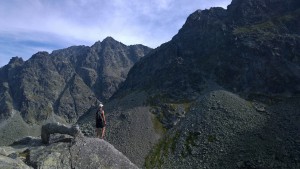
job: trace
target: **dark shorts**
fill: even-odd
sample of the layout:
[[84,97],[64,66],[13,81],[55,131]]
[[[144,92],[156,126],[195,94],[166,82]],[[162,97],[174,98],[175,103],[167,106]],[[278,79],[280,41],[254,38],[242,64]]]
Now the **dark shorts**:
[[96,123],[96,128],[102,128],[106,126],[104,123]]

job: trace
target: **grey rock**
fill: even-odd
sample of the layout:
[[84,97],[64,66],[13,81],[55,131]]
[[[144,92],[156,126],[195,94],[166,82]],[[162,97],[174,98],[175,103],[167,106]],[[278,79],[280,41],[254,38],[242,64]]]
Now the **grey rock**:
[[77,138],[75,143],[54,143],[44,147],[33,148],[30,152],[30,159],[29,163],[34,166],[38,168],[64,168],[68,169],[73,168],[110,168],[137,168],[134,164],[129,161],[125,156],[108,143],[106,141],[95,138],[82,138],[78,139]]
[[9,157],[13,159],[17,159],[18,155],[16,153],[12,153],[7,156],[8,157]]
[[76,137],[73,142],[61,142],[51,143],[47,145],[31,146],[20,144],[15,143],[12,147],[0,147],[3,150],[7,149],[10,153],[8,156],[0,155],[0,168],[16,169],[19,168],[29,169],[34,168],[46,169],[55,168],[68,169],[73,168],[77,169],[82,168],[92,169],[97,168],[106,168],[117,169],[122,168],[126,169],[128,168],[133,169],[138,168],[131,161],[120,152],[114,148],[115,147],[103,140],[96,138]]
[[237,167],[239,168],[244,167],[244,161],[239,161],[241,162],[237,162]]
[[0,148],[0,155],[7,156],[8,154],[6,150],[2,148]]
[[18,145],[34,146],[40,146],[42,142],[41,142],[40,138],[36,137],[28,136],[26,137],[25,137],[21,139],[14,141],[11,145],[11,146]]
[[135,169],[139,168],[137,167],[126,158],[122,153],[115,149],[112,145],[101,139],[93,138],[84,138],[82,139],[76,140],[76,143],[70,149],[71,154],[72,158],[72,166],[75,168],[99,168],[126,169]]
[[0,168],[7,169],[21,169],[19,168],[26,169],[33,169],[33,168],[26,165],[23,161],[18,159],[19,160],[15,160],[5,156],[1,155],[0,156]]
[[57,123],[49,123],[42,126],[41,134],[42,142],[42,143],[47,144],[49,144],[50,136],[52,134],[58,133],[61,134],[66,134],[75,137],[82,137],[83,135],[80,129],[79,130],[79,126],[75,126],[69,127],[65,125]]

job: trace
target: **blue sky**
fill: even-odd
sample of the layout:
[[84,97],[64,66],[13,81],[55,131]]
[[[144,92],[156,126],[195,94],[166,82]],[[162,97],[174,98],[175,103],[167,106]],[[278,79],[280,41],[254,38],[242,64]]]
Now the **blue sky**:
[[126,45],[141,44],[154,48],[171,39],[178,31],[182,26],[190,14],[198,9],[208,9],[215,6],[226,8],[232,0],[149,0],[145,1],[139,0],[0,0],[0,67],[6,65],[9,61],[11,57],[18,56],[26,60],[39,51],[49,51],[64,48],[74,45],[85,45],[90,46],[97,41],[102,41],[105,37],[110,36]]

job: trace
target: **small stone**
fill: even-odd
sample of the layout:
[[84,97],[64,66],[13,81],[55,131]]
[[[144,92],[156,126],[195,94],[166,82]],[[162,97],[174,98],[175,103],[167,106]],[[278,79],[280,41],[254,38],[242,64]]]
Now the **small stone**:
[[196,155],[197,154],[197,150],[196,149],[192,149],[191,153],[192,155]]
[[13,159],[17,159],[18,156],[17,153],[12,153],[7,156]]
[[7,156],[8,154],[5,149],[1,148],[0,149],[0,155]]
[[281,138],[277,137],[276,138],[277,141],[282,142],[283,140]]
[[237,167],[239,168],[244,167],[244,161],[239,161],[241,162],[237,162]]

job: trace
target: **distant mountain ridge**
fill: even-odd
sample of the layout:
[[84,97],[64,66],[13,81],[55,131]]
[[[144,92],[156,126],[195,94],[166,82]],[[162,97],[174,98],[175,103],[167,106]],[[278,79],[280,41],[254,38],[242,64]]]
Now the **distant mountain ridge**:
[[15,57],[10,60],[9,64],[0,69],[0,92],[2,97],[0,103],[1,110],[0,111],[1,119],[9,118],[13,109],[20,111],[24,119],[28,122],[34,123],[48,119],[60,117],[67,122],[74,122],[92,106],[98,100],[105,101],[117,90],[120,83],[124,81],[131,66],[152,49],[142,45],[135,45],[127,46],[117,41],[110,37],[108,37],[101,42],[99,41],[90,47],[86,46],[74,46],[64,49],[54,51],[50,54],[46,52],[39,52],[35,54],[28,60],[24,62],[21,58]]

